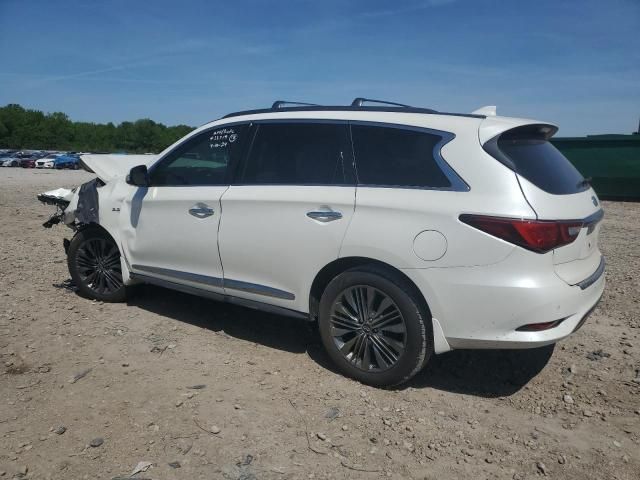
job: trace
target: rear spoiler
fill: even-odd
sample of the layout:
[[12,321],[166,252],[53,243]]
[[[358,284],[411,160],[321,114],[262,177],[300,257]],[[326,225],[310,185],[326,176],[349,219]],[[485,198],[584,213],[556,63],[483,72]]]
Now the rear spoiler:
[[547,139],[551,138],[558,130],[557,126],[550,123],[537,120],[495,116],[497,117],[486,117],[480,124],[478,134],[481,145],[485,145],[489,141],[508,131],[513,131],[515,134],[519,132],[525,132],[529,134],[535,134]]

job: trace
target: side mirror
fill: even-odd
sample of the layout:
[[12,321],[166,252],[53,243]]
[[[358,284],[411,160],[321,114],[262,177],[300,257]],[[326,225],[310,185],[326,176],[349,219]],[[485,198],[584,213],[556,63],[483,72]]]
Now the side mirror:
[[143,187],[149,186],[149,179],[148,170],[146,165],[139,165],[131,169],[126,179],[126,182],[131,185]]

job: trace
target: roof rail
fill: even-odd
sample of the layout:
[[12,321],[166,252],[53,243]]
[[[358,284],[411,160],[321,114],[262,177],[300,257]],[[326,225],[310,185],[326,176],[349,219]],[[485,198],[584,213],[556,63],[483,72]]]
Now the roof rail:
[[282,108],[288,105],[309,106],[318,106],[320,105],[311,103],[295,102],[282,100],[278,100],[273,103],[271,109],[276,110]]
[[[318,105],[298,102],[278,101],[274,102],[271,108],[240,111],[227,114],[222,118],[227,118],[248,115],[271,113],[275,111],[282,112],[318,112],[322,111],[327,112],[337,111],[342,112],[360,112],[371,111],[401,113],[432,114],[446,115],[473,118],[486,118],[485,114],[473,114],[440,112],[431,109],[414,107],[396,103],[362,98],[356,98],[352,104],[348,106],[340,105]],[[380,103],[380,106],[362,106],[363,102],[369,102]]]
[[355,98],[351,104],[352,107],[362,107],[364,103],[374,103],[386,105],[390,105],[405,108],[413,108],[411,106],[394,102],[359,97]]

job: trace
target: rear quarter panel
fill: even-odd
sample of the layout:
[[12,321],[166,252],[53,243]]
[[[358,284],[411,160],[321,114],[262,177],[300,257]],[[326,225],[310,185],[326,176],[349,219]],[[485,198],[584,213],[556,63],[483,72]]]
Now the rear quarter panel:
[[[356,209],[341,250],[341,256],[361,256],[373,258],[390,264],[397,268],[435,268],[486,265],[502,261],[515,247],[458,221],[459,214],[468,213],[516,217],[535,218],[535,214],[522,195],[515,174],[490,156],[481,148],[478,137],[478,121],[435,125],[431,123],[420,125],[428,128],[444,130],[455,134],[455,138],[442,147],[441,154],[444,159],[469,186],[469,191],[451,191],[408,188],[358,187],[356,193]],[[416,255],[413,248],[414,239],[421,231],[434,230],[440,232],[446,239],[447,245],[445,254],[436,260],[426,261]]]

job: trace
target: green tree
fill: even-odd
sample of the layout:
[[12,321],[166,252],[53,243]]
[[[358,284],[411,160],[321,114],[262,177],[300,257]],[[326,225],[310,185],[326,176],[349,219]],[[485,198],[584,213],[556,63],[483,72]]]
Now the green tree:
[[30,149],[70,150],[77,151],[144,153],[149,152],[157,153],[191,131],[193,127],[181,125],[167,127],[150,119],[140,119],[133,122],[126,121],[116,125],[110,122],[105,124],[71,121],[65,113],[57,112],[46,114],[37,110],[26,109],[16,104],[9,104],[0,108],[0,148]]

